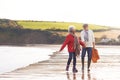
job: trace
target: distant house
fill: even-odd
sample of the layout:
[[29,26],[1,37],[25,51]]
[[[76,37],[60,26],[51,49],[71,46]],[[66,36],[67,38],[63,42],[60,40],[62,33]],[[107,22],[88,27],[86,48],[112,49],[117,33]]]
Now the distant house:
[[107,38],[103,39],[99,42],[103,43],[107,43],[111,41],[111,39]]

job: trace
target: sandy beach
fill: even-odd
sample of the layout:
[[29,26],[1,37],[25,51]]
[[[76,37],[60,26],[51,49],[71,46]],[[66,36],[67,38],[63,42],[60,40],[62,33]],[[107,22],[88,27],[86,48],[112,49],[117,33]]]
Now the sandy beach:
[[84,73],[81,72],[81,62],[79,57],[77,60],[77,70],[78,68],[79,72],[75,74],[73,73],[72,72],[72,63],[71,66],[70,71],[68,72],[65,71],[66,61],[67,63],[68,54],[60,53],[62,54],[58,54],[50,55],[52,57],[48,60],[32,64],[26,67],[22,68],[20,68],[11,72],[8,72],[0,75],[0,80],[119,80],[120,78],[119,73],[120,75],[120,66],[119,68],[120,64],[120,55],[101,55],[100,57],[101,59],[97,62],[99,63],[92,63],[91,70],[88,74],[87,70],[86,68]]

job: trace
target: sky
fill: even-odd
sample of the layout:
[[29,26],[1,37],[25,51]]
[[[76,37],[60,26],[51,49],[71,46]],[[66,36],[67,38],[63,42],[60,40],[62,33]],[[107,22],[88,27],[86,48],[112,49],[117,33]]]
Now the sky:
[[120,0],[0,0],[0,18],[12,19],[13,20],[31,20],[48,21],[57,21],[72,22],[87,23],[101,25],[109,26],[114,27],[120,28]]

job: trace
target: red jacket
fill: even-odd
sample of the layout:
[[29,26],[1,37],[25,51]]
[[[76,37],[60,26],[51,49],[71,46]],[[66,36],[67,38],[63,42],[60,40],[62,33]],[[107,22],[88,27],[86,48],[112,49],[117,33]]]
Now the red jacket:
[[[65,48],[66,44],[68,48],[68,52],[75,52],[74,47],[74,36],[70,34],[69,33],[66,37],[66,38],[60,50],[61,51]],[[84,44],[80,39],[79,41],[80,45],[84,46]]]

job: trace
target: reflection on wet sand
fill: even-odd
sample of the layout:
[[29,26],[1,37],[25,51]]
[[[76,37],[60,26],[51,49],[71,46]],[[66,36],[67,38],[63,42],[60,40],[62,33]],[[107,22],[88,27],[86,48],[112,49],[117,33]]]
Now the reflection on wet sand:
[[[91,73],[89,72],[87,72],[87,80],[98,80],[95,78],[91,78]],[[84,72],[82,72],[82,77],[81,78],[82,80],[86,80]]]
[[88,80],[91,80],[91,75],[88,71]]
[[[72,80],[71,79],[69,72],[66,72],[67,78],[68,80]],[[76,80],[76,73],[73,73],[73,80]]]
[[[114,53],[116,54],[115,50],[112,50],[110,47],[109,51],[106,51],[106,48],[104,47],[100,50],[102,51],[107,54],[104,55],[101,55],[101,58],[98,63],[94,64],[91,65],[91,69],[92,68],[89,74],[88,74],[86,69],[83,74],[81,70],[80,70],[81,68],[78,68],[79,72],[75,74],[71,73],[73,72],[68,72],[66,75],[66,72],[64,70],[67,60],[68,56],[68,54],[60,53],[62,54],[56,54],[53,56],[48,60],[44,61],[29,65],[29,66],[19,69],[16,70],[11,72],[5,73],[0,75],[0,80],[120,80],[120,75],[119,75],[120,73],[120,52],[118,52],[118,50],[120,50],[120,48],[116,47],[113,48],[117,49],[117,52],[119,55],[114,55]],[[78,63],[78,65],[81,67],[81,62],[79,58]],[[105,55],[108,54],[109,53],[112,55]],[[72,69],[72,65],[70,68]],[[50,47],[49,45],[48,49]],[[56,50],[56,45],[55,48]]]
[[[95,78],[91,78],[91,73],[89,71],[86,75],[83,71],[81,75],[81,80],[98,80]],[[67,78],[67,80],[72,80],[69,72],[66,72]],[[76,75],[78,74],[74,73],[73,74],[72,78],[73,76],[73,80],[77,80]],[[87,75],[86,77],[84,76]]]

